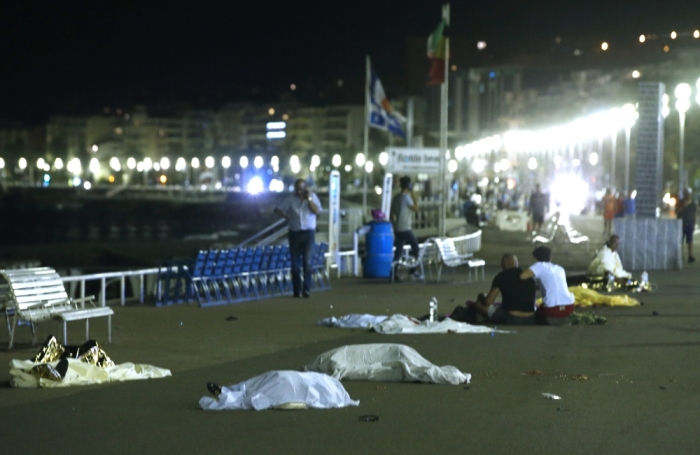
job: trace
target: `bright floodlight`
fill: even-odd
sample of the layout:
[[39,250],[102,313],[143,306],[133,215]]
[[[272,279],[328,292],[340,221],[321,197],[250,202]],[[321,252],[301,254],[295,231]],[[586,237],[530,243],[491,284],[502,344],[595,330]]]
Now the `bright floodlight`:
[[161,169],[165,170],[169,169],[170,165],[170,160],[166,157],[162,157],[160,161],[160,165]]
[[379,156],[379,162],[382,166],[386,166],[388,162],[388,159],[389,157],[387,152],[381,152]]
[[[335,154],[332,158],[332,164],[334,167],[338,167],[341,165],[342,161],[341,156],[337,154]],[[381,154],[380,156],[380,163],[381,161]]]
[[484,41],[478,41],[477,44],[477,49],[479,50],[483,50],[487,47],[487,43]]
[[215,165],[215,159],[211,156],[207,156],[205,159],[205,166],[210,169],[212,169]]
[[473,171],[478,174],[479,173],[483,172],[486,167],[487,163],[487,161],[481,158],[475,158],[472,162],[471,166]]
[[670,35],[671,39],[676,39],[677,37],[677,33],[676,31],[672,31]]
[[269,130],[277,130],[286,128],[286,122],[280,121],[278,122],[268,122],[265,127]]
[[596,153],[594,152],[589,155],[589,163],[594,166],[597,165],[597,164],[599,160],[599,155]]
[[149,171],[153,166],[153,163],[151,159],[149,158],[145,158],[143,161],[145,171]]
[[84,182],[83,186],[85,190],[90,190],[92,185],[91,184],[89,181],[85,181],[87,182]]
[[320,157],[317,155],[313,155],[311,161],[310,165],[315,168],[320,166]]
[[121,170],[121,166],[119,161],[117,157],[112,157],[109,164],[112,169],[116,172],[117,172]]
[[198,158],[197,157],[193,157],[191,161],[191,167],[195,169],[198,169],[200,166],[200,162]]
[[245,156],[241,156],[239,163],[241,168],[245,169],[248,167],[249,161],[247,157]]
[[36,165],[38,169],[43,169],[46,162],[45,162],[44,158],[38,158]]
[[692,90],[689,84],[685,83],[679,83],[675,89],[674,93],[677,99],[689,99],[691,95],[692,91]]
[[358,153],[356,156],[355,161],[357,165],[361,167],[364,166],[366,159],[365,160],[365,155],[362,153]]
[[27,160],[23,157],[19,159],[18,163],[18,167],[22,170],[24,170],[27,166]]
[[640,43],[644,43],[646,40],[645,34],[644,36],[643,34],[639,36],[639,41]]
[[506,158],[500,159],[499,166],[502,171],[505,171],[509,169],[511,164],[509,160]]
[[255,195],[261,193],[264,189],[264,185],[262,179],[259,177],[253,177],[249,182],[247,186],[247,191],[251,194]]
[[535,157],[530,157],[527,164],[528,168],[528,169],[533,170],[537,169],[538,165],[537,161]]
[[352,166],[350,164],[346,164],[348,165],[345,165],[344,169],[346,172],[350,172],[352,170]]
[[256,156],[253,163],[255,168],[258,169],[259,169],[263,166],[264,162],[262,157],[260,156]]
[[367,161],[365,164],[365,169],[367,173],[371,173],[373,170],[373,168],[374,166],[372,161]]
[[609,48],[609,44],[607,42],[603,42],[601,45],[601,49],[604,51],[607,51]]
[[448,163],[448,170],[451,174],[452,173],[456,172],[458,168],[458,164],[456,160],[450,160]]
[[560,209],[562,213],[567,215],[572,214],[579,214],[585,208],[586,202],[589,196],[589,187],[579,176],[572,174],[565,174],[557,177],[552,184],[550,188],[550,193],[560,205]]
[[136,166],[136,161],[133,157],[129,157],[127,160],[127,167],[131,170],[133,170]]
[[91,173],[95,174],[99,173],[100,169],[100,165],[98,160],[96,159],[98,158],[92,158],[90,161],[89,166],[88,168]]
[[226,169],[230,168],[231,164],[231,158],[227,156],[223,156],[221,160],[221,164],[224,169]]
[[634,70],[633,72],[632,70],[632,77],[636,79],[640,77],[641,75],[641,74],[638,70]]
[[624,104],[621,110],[622,122],[625,127],[630,128],[634,125],[636,118],[636,109],[634,105],[630,103]]
[[286,132],[284,131],[268,131],[266,134],[266,138],[269,139],[282,139],[286,137]]

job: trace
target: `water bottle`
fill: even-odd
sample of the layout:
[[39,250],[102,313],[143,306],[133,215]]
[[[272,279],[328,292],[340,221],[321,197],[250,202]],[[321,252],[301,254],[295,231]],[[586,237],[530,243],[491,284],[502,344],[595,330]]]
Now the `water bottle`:
[[614,290],[615,284],[615,278],[614,274],[610,273],[608,275],[607,290],[608,292],[612,292]]
[[643,291],[644,290],[648,288],[648,283],[649,277],[647,272],[645,271],[644,271],[641,276],[641,280],[640,287]]
[[433,297],[430,302],[429,307],[429,318],[430,322],[432,322],[437,321],[438,317],[438,303],[437,298]]

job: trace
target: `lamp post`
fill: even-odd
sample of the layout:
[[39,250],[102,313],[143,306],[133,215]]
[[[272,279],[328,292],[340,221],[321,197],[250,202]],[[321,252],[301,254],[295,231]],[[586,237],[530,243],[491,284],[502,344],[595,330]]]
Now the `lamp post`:
[[625,132],[625,164],[624,187],[626,193],[629,194],[630,166],[630,151],[631,129],[635,122],[636,118],[636,109],[634,105],[627,103],[622,108],[622,121]]
[[680,83],[676,88],[674,93],[677,99],[676,104],[676,108],[679,113],[679,136],[680,141],[679,148],[679,195],[682,196],[684,185],[684,140],[685,118],[685,114],[690,106],[691,87],[685,83]]

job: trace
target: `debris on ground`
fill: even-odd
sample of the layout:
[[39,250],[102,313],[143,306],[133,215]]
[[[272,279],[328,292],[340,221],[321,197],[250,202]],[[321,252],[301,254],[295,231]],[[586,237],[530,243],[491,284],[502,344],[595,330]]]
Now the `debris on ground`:
[[652,314],[654,316],[659,316],[659,313],[655,311],[653,311]]
[[554,400],[560,400],[563,399],[559,396],[549,393],[542,393],[542,396],[547,399]]
[[364,415],[359,417],[359,420],[365,422],[375,422],[379,420],[379,417],[375,415]]
[[238,320],[238,318],[234,316],[230,316],[225,319],[227,321],[234,321]]
[[574,312],[568,318],[571,325],[603,325],[607,323],[607,318],[598,315],[593,312]]

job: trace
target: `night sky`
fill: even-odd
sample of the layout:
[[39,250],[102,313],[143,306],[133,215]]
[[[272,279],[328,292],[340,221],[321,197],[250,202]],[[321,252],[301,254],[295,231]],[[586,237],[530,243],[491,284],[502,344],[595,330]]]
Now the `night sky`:
[[[364,55],[370,53],[383,78],[399,86],[402,81],[406,36],[426,36],[439,22],[441,1],[380,0],[283,2],[245,1],[226,2],[102,1],[2,2],[0,9],[0,121],[44,122],[51,113],[83,113],[105,106],[184,102],[209,106],[261,96],[276,96],[292,83],[298,84],[300,97],[309,86],[315,90],[338,79],[362,81]],[[606,1],[508,0],[504,1],[452,2],[452,34],[489,42],[489,50],[502,55],[543,49],[556,37],[635,44],[638,34],[700,28],[700,10],[692,1],[638,2]]]

